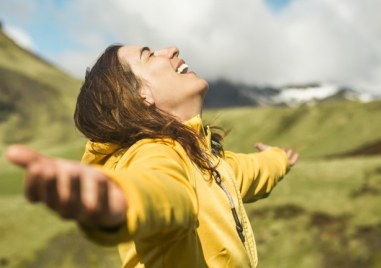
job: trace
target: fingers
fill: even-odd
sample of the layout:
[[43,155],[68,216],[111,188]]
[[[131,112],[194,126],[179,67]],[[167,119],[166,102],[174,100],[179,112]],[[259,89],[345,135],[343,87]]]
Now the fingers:
[[46,157],[33,150],[21,145],[13,145],[8,148],[6,152],[6,158],[11,162],[26,169],[26,176],[24,189],[26,198],[31,202],[41,202],[65,219],[73,219],[77,221],[88,225],[115,226],[125,221],[125,213],[127,208],[124,195],[122,191],[115,183],[111,181],[100,171],[90,166],[82,165],[76,162],[53,158]]
[[100,222],[101,226],[105,227],[110,226],[108,227],[116,226],[122,222],[126,221],[126,216],[127,206],[125,198],[123,193],[118,186],[114,183],[109,183],[107,189],[107,196],[103,196],[108,199],[107,205],[108,205],[107,209],[109,213],[110,217],[105,221]]
[[39,184],[42,184],[40,179],[43,175],[43,167],[41,162],[36,162],[28,166],[26,173],[25,183],[24,189],[26,198],[32,203],[40,201],[41,197],[40,190],[41,185]]
[[60,167],[59,172],[57,178],[57,187],[58,185],[57,193],[57,197],[58,202],[57,211],[62,218],[67,219],[77,219],[82,209],[81,196],[81,180],[80,176],[75,168],[71,167],[71,164],[60,163]]
[[[282,148],[285,152],[289,161],[290,166],[291,166],[295,165],[299,158],[299,156],[294,150],[290,149],[286,149]],[[272,148],[273,147],[262,143],[258,143],[257,142],[256,147],[259,151],[264,151],[270,148]]]
[[69,161],[53,159],[41,159],[28,165],[25,183],[25,194],[28,200],[32,202],[41,202],[65,219],[73,219],[87,225],[114,226],[125,221],[126,203],[123,193],[119,187],[111,181],[100,171],[92,167]]
[[285,152],[289,161],[290,166],[291,166],[295,165],[299,157],[299,156],[294,150],[290,149],[283,149]]
[[127,208],[124,195],[120,188],[106,177],[103,173],[95,169],[86,169],[83,175],[83,179],[81,181],[81,187],[83,210],[79,221],[87,225],[95,222],[98,226],[107,227],[113,227],[119,225],[126,220],[126,212]]
[[90,170],[86,170],[81,177],[81,200],[84,206],[84,209],[90,214],[94,213],[95,215],[100,209],[101,205],[99,203],[99,198],[103,198],[102,194],[103,192],[102,186],[103,182],[100,178],[97,173]]
[[261,143],[256,143],[256,147],[259,151],[263,151],[268,149],[272,147],[271,146]]
[[25,146],[21,145],[12,145],[7,148],[5,155],[8,160],[14,164],[18,165],[25,168],[26,167],[33,162],[39,159],[41,156],[39,153]]
[[291,166],[295,165],[299,158],[299,155],[297,153],[293,152],[289,157],[289,161],[290,165]]
[[[101,178],[94,169],[89,167],[67,161],[60,160],[55,163],[55,183],[46,183],[50,181],[47,171],[44,177],[40,177],[40,180],[45,182],[42,186],[47,193],[45,197],[40,199],[43,202],[50,208],[58,213],[63,219],[72,219],[80,221],[88,221],[96,215],[106,212],[100,209],[99,186],[107,178]],[[50,185],[55,185],[56,189],[52,188],[48,189]]]

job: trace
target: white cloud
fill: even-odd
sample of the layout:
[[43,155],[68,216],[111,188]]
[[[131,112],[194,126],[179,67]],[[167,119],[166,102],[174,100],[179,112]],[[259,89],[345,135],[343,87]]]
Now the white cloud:
[[35,50],[36,46],[31,36],[20,28],[10,25],[5,25],[4,28],[4,32],[19,45],[22,47],[31,51]]
[[55,11],[61,16],[63,25],[78,43],[78,48],[64,51],[58,54],[51,60],[82,77],[85,71],[85,66],[90,66],[110,42],[120,42],[129,44],[148,45],[154,48],[175,45],[180,48],[181,54],[193,70],[209,79],[215,79],[221,77],[253,84],[271,84],[306,83],[315,81],[332,82],[369,89],[375,92],[381,92],[381,18],[379,14],[381,2],[376,0],[293,0],[287,8],[275,13],[266,5],[264,0],[240,0],[239,4],[230,0],[142,0],[138,1],[126,0],[80,0],[76,1],[66,1],[62,9]]
[[85,51],[69,51],[71,50],[60,53],[54,59],[54,63],[58,65],[63,70],[69,74],[81,79],[85,78],[86,69],[94,64],[96,60],[97,53],[93,51],[83,52]]

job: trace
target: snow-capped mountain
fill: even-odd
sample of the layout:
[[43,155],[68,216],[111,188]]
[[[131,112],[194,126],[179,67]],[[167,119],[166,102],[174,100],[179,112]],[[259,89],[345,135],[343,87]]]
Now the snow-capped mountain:
[[313,105],[323,101],[334,100],[347,100],[363,102],[367,102],[372,101],[376,97],[368,93],[364,93],[356,91],[351,89],[339,87],[339,86],[331,84],[315,84],[311,85],[289,86],[278,89],[280,90],[275,90],[277,93],[263,101],[270,105],[278,105],[297,106],[305,104]]
[[378,96],[344,87],[332,84],[322,84],[292,85],[283,87],[249,86],[241,84],[234,84],[228,81],[222,80],[209,83],[209,92],[205,100],[205,105],[208,107],[246,106],[288,106],[315,105],[322,102],[341,100],[346,100],[362,102],[368,102],[376,99],[380,99],[381,95]]

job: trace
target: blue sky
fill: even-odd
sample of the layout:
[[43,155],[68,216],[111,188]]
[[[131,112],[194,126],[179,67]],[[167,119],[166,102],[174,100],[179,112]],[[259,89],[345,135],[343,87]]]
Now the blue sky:
[[[75,49],[84,49],[70,33],[65,25],[68,22],[65,20],[72,20],[72,17],[59,15],[59,11],[69,4],[74,4],[76,0],[54,0],[50,1],[44,0],[34,0],[39,11],[35,13],[33,20],[26,23],[20,23],[19,18],[15,17],[10,17],[5,14],[0,14],[2,15],[1,19],[5,18],[5,22],[15,24],[29,33],[32,37],[36,48],[39,53],[50,56],[60,51],[68,48]],[[290,4],[291,0],[265,0],[264,2],[269,8],[275,12],[278,12],[286,8]],[[108,40],[110,43],[114,41],[111,37]],[[5,0],[9,2],[13,0]]]
[[286,8],[290,4],[291,0],[266,0],[265,2],[275,11],[280,11]]
[[77,77],[83,77],[86,67],[91,66],[99,54],[110,44],[115,42],[150,46],[154,48],[175,45],[179,47],[182,55],[190,67],[208,79],[224,78],[249,84],[281,85],[295,83],[325,82],[350,86],[360,90],[367,90],[381,94],[381,20],[378,12],[381,8],[381,2],[376,0],[245,0],[236,1],[226,0],[142,0],[138,1],[128,0],[1,0],[0,5],[0,18],[3,22],[5,31],[21,44]]

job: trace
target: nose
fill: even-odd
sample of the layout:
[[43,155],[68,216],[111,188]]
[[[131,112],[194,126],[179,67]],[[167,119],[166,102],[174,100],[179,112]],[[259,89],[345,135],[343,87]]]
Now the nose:
[[179,49],[176,47],[168,47],[170,48],[166,48],[155,51],[155,56],[165,56],[169,58],[173,58],[178,56],[179,54]]

